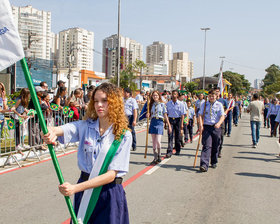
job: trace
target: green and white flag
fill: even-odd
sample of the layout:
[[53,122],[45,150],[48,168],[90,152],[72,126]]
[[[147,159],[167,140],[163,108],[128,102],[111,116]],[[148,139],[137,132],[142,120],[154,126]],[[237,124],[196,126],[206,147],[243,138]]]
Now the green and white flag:
[[[115,136],[112,134],[108,134],[107,137],[103,139],[104,143],[103,142],[104,147],[100,151],[98,155],[97,159],[96,159],[89,177],[89,179],[96,177],[105,173],[108,171],[109,164],[110,164],[118,149],[123,138],[123,134],[121,137],[120,141],[114,139]],[[78,221],[79,224],[87,224],[89,220],[91,215],[94,210],[100,194],[102,187],[101,185],[100,187],[88,189],[89,190],[85,190],[81,201],[77,217]]]
[[1,71],[12,65],[21,59],[24,58],[24,54],[23,49],[19,35],[17,30],[14,24],[13,19],[12,13],[11,6],[8,0],[1,0],[0,3],[0,58],[0,71]]

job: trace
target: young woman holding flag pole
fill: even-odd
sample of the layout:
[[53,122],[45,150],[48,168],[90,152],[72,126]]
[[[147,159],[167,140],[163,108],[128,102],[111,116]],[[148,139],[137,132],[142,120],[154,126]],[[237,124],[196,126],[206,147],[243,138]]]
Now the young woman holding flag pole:
[[75,142],[79,141],[78,155],[78,165],[81,171],[81,175],[77,184],[65,183],[59,186],[60,192],[65,196],[70,196],[75,194],[75,200],[74,207],[78,220],[85,224],[86,223],[102,224],[117,223],[124,224],[129,223],[127,204],[125,194],[122,185],[122,177],[128,172],[129,164],[130,150],[132,142],[132,136],[130,131],[128,131],[128,122],[124,112],[124,107],[122,95],[122,91],[114,85],[110,83],[103,83],[95,89],[89,104],[86,116],[86,120],[74,122],[58,127],[48,127],[49,133],[43,137],[48,144],[56,142],[57,136],[61,143]]

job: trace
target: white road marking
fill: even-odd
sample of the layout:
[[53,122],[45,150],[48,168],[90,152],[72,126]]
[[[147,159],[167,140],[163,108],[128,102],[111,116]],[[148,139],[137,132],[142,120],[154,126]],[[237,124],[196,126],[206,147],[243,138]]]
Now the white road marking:
[[164,159],[163,161],[156,165],[145,173],[147,175],[149,175],[156,171],[158,169],[164,164],[170,160],[172,158],[167,158],[169,159]]

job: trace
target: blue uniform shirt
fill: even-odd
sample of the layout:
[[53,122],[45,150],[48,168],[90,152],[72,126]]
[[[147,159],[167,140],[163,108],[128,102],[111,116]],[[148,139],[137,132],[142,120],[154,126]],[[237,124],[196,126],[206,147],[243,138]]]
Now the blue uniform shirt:
[[151,109],[151,118],[158,118],[162,119],[164,118],[164,114],[167,113],[166,105],[163,103],[153,103],[153,105]]
[[275,123],[276,122],[280,123],[280,110],[278,110],[277,115],[275,119]]
[[175,103],[171,100],[166,104],[167,108],[168,117],[174,118],[178,118],[181,117],[181,116],[186,114],[186,111],[184,105],[181,101],[177,100]]
[[[3,99],[4,98],[0,97],[0,106],[3,110],[4,108],[4,104]],[[0,113],[0,120],[4,120],[4,114],[2,113]]]
[[198,117],[198,113],[201,107],[202,103],[206,102],[205,101],[204,99],[200,100],[198,99],[195,103],[196,116]]
[[[224,115],[224,110],[223,106],[220,102],[216,101],[212,104],[208,101],[206,103],[206,107],[204,120],[204,124],[207,125],[214,125],[219,122],[221,116]],[[201,106],[201,108],[199,112],[199,115],[203,116],[204,109],[205,103],[205,101]]]
[[194,108],[193,107],[190,107],[189,109],[188,107],[188,111],[189,119],[193,119],[195,114]]
[[[64,135],[57,138],[62,144],[66,144],[70,142],[79,142],[78,153],[77,152],[78,162],[78,166],[80,170],[87,173],[91,173],[92,168],[94,163],[100,152],[104,146],[104,143],[108,143],[108,138],[110,146],[114,139],[112,131],[113,130],[112,126],[106,130],[106,131],[101,137],[99,131],[99,120],[94,121],[91,119],[83,120],[66,124],[60,127],[63,129]],[[117,177],[120,177],[124,175],[128,172],[129,168],[130,149],[132,144],[132,136],[130,131],[126,131],[123,139],[113,159],[108,168],[108,170],[113,170],[118,171]]]
[[271,104],[270,105],[267,115],[267,119],[268,119],[270,115],[277,115],[277,114],[279,110],[280,105],[276,104],[277,105]]
[[127,98],[129,99],[124,99],[125,114],[128,116],[133,115],[133,110],[138,109],[138,105],[135,99],[131,97]]

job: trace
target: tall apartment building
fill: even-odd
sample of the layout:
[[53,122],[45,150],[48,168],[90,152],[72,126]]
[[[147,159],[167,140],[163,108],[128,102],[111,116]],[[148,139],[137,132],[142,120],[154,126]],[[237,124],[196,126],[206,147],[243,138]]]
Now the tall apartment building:
[[69,68],[69,61],[71,64],[71,68],[75,68],[93,71],[93,66],[94,62],[93,61],[94,37],[94,33],[81,28],[72,28],[59,32],[59,67],[64,68]]
[[51,58],[53,61],[54,66],[57,67],[58,67],[59,53],[59,34],[54,34],[56,33],[51,32]]
[[147,46],[146,51],[146,63],[149,64],[162,64],[160,63],[168,64],[169,60],[171,60],[172,56],[172,46],[168,44],[164,44],[163,42],[156,41],[151,45]]
[[[117,75],[117,60],[118,40],[118,36],[115,34],[103,40],[103,50],[102,71],[106,74],[106,78],[110,78],[116,75]],[[128,64],[132,64],[137,60],[143,60],[143,45],[127,37],[120,36],[120,70],[123,70]]]
[[254,82],[254,88],[257,89],[261,89],[262,88],[262,84],[263,84],[261,79],[255,79]]
[[38,10],[33,8],[29,5],[30,6],[18,7],[12,6],[12,11],[15,23],[22,41],[23,49],[27,50],[29,44],[30,46],[30,50],[29,52],[31,57],[50,60],[51,58],[51,12],[47,12],[42,10]]
[[190,62],[189,59],[189,54],[186,52],[175,52],[177,53],[173,53],[173,60],[170,60],[169,63],[169,74],[175,77],[177,77],[177,79],[183,82],[187,82],[191,80],[193,75],[193,62]]

